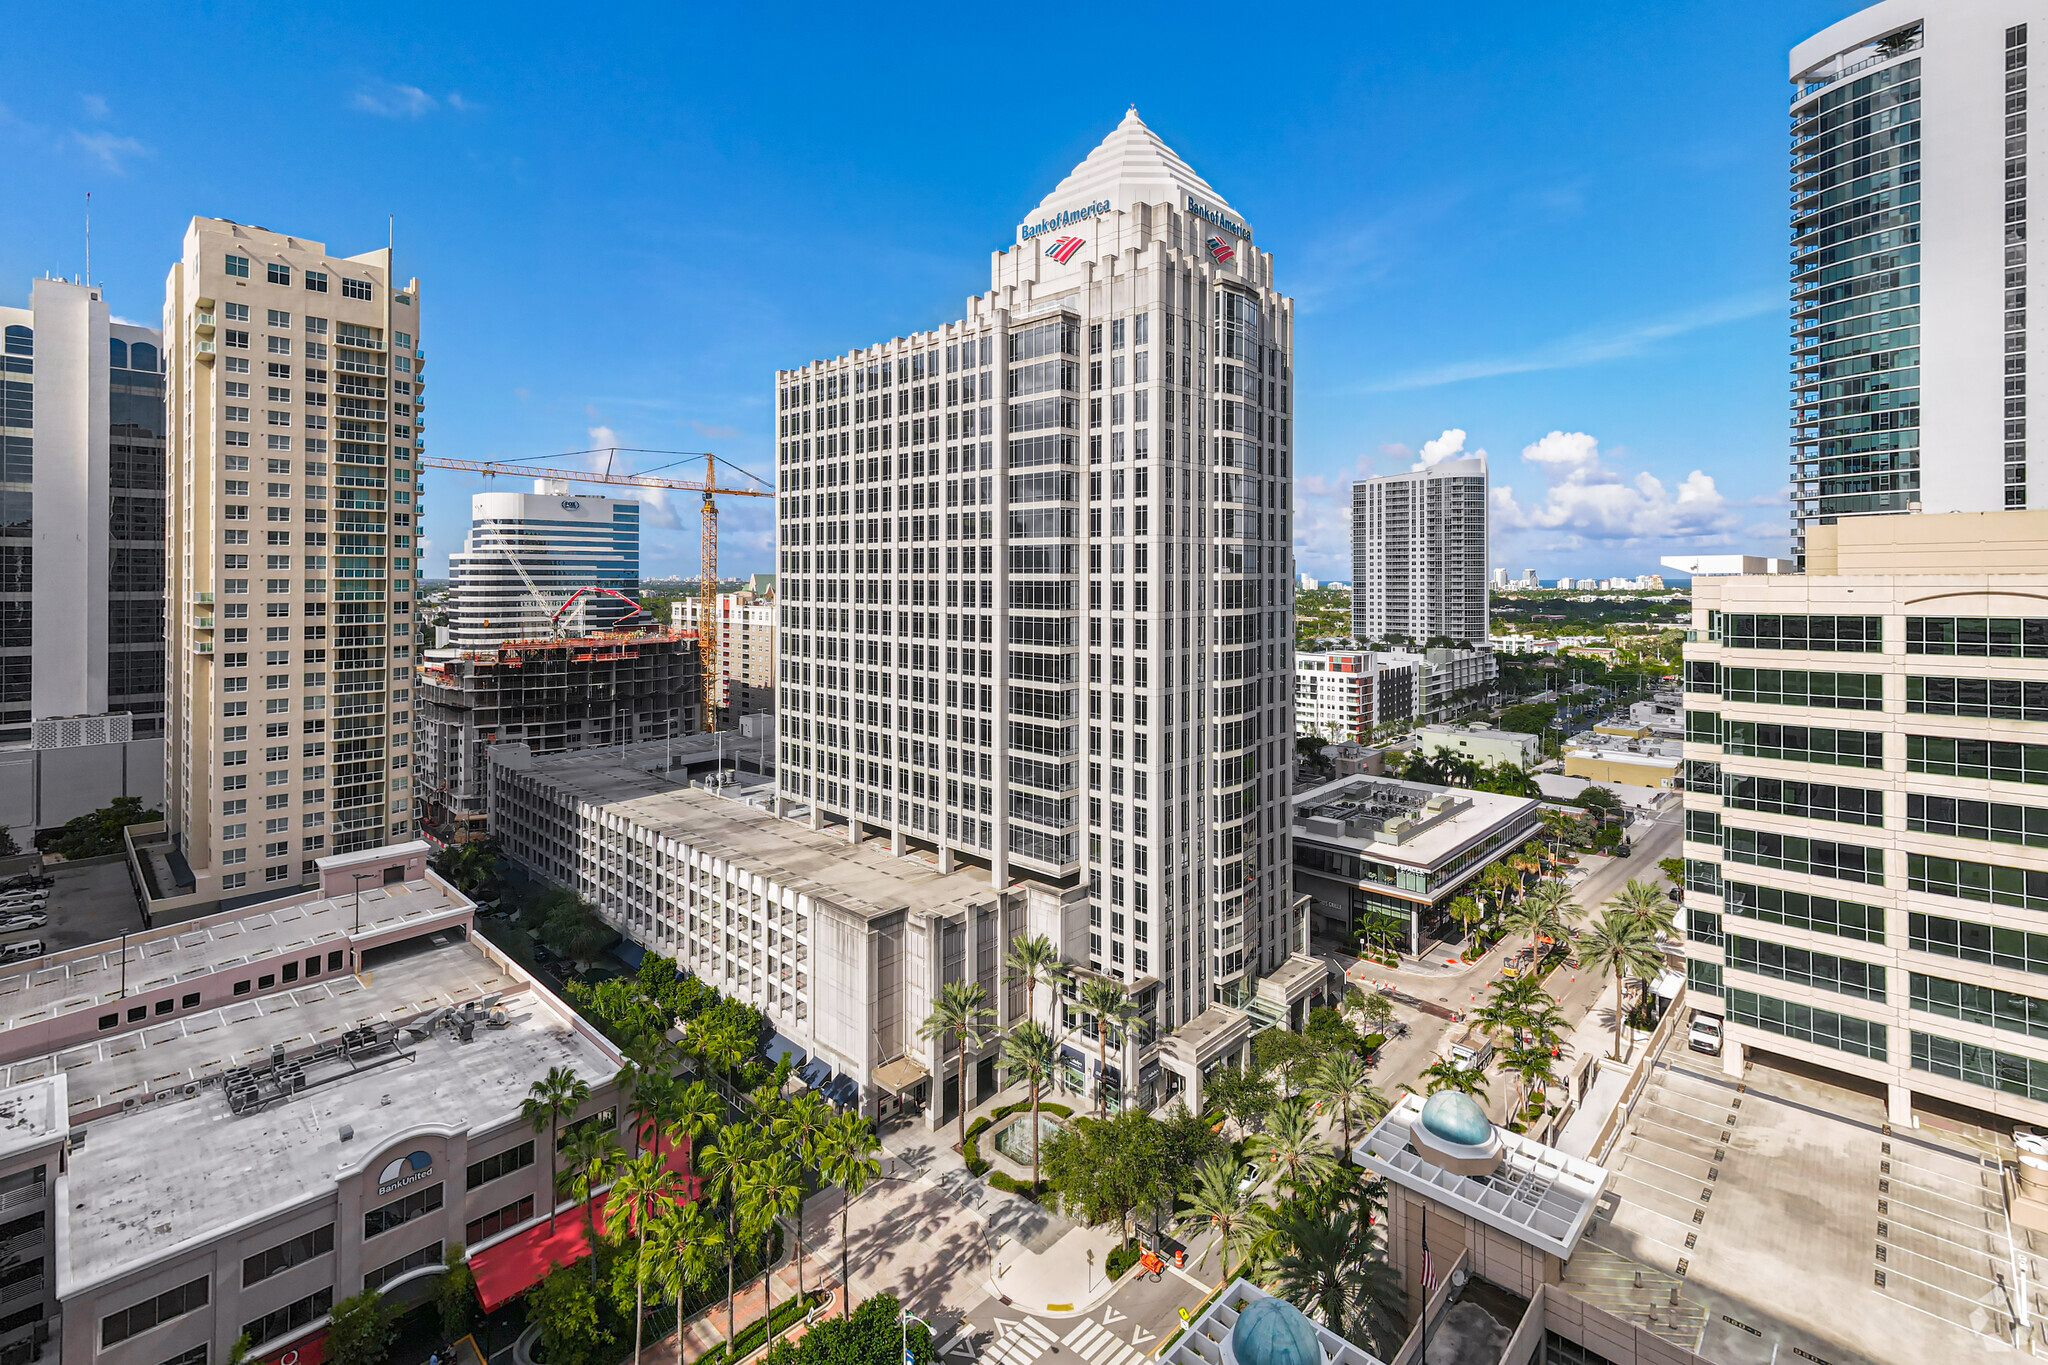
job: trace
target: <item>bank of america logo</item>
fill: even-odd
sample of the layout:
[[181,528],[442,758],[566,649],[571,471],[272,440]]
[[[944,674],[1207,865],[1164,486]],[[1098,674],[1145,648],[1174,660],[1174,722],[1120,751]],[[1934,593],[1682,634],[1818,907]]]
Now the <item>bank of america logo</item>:
[[1085,244],[1085,239],[1075,236],[1063,236],[1056,239],[1046,250],[1044,254],[1059,263],[1066,264]]
[[1234,248],[1215,236],[1209,236],[1206,243],[1207,248],[1213,259],[1220,263],[1228,263],[1234,257]]

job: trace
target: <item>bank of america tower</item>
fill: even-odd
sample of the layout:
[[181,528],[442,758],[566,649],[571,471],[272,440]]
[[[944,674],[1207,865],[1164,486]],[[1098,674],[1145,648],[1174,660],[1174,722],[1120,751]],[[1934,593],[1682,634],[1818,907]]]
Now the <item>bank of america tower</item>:
[[778,718],[784,804],[906,851],[929,850],[944,869],[985,865],[998,885],[1022,878],[1089,890],[1086,936],[1076,922],[1061,945],[1070,959],[1157,996],[1157,1022],[1172,1028],[1214,1002],[1244,1001],[1254,980],[1306,946],[1287,877],[1292,646],[1290,509],[1293,309],[1241,213],[1131,113],[1021,222],[961,319],[777,373],[783,640]]

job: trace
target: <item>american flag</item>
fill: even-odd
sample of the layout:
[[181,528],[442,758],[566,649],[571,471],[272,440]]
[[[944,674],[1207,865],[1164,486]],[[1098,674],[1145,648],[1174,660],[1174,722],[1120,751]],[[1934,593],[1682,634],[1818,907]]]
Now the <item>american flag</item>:
[[1234,248],[1217,237],[1211,236],[1206,239],[1207,249],[1215,260],[1220,263],[1227,263],[1234,257]]
[[1063,236],[1056,239],[1046,250],[1044,254],[1061,264],[1067,263],[1071,258],[1085,243],[1085,239],[1075,236]]
[[1434,1268],[1432,1256],[1427,1242],[1426,1227],[1422,1234],[1420,1276],[1425,1295],[1433,1293],[1439,1282]]

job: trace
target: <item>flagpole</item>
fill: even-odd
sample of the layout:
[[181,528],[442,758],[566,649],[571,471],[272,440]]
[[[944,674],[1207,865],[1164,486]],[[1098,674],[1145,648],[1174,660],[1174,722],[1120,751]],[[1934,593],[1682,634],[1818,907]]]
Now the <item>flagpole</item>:
[[1427,1204],[1423,1202],[1421,1229],[1421,1260],[1422,1306],[1421,1343],[1416,1359],[1418,1365],[1427,1365],[1427,1352],[1430,1330],[1431,1266],[1430,1255],[1427,1244]]

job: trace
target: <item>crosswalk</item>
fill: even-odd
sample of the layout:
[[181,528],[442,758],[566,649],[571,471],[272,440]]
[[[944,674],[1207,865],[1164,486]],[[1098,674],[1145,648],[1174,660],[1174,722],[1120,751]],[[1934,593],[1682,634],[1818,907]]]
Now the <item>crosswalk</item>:
[[[1153,1333],[1133,1327],[1131,1334],[1135,1341],[1120,1336],[1109,1327],[1092,1318],[1079,1321],[1062,1337],[1057,1335],[1054,1326],[1032,1317],[1017,1319],[997,1318],[997,1338],[979,1357],[983,1365],[1034,1365],[1053,1345],[1090,1365],[1136,1365],[1148,1357],[1140,1345],[1156,1340]],[[1113,1318],[1127,1322],[1120,1314],[1110,1314]]]

